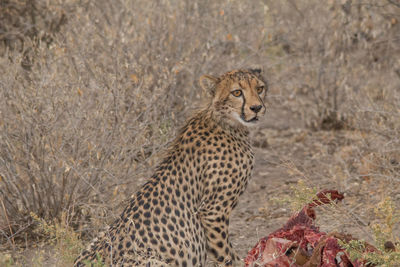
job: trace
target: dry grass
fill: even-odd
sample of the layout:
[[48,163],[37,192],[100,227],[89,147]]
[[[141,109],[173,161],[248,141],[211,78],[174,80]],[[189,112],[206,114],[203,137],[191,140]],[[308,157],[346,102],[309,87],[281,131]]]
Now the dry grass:
[[[52,1],[38,0],[25,1],[7,0],[0,5],[0,241],[13,250],[42,236],[33,230],[38,227],[38,221],[32,218],[31,213],[48,222],[62,223],[90,237],[118,215],[124,201],[151,172],[160,152],[189,112],[204,96],[197,84],[197,78],[206,73],[219,74],[230,69],[257,65],[264,67],[271,86],[270,104],[284,106],[299,119],[301,125],[310,129],[332,131],[335,151],[322,151],[322,156],[329,155],[336,159],[323,168],[346,189],[349,184],[382,181],[387,187],[377,188],[380,196],[398,197],[396,190],[400,175],[400,8],[395,1],[376,0],[286,1],[171,1],[85,0]],[[347,129],[342,133],[333,131]]]

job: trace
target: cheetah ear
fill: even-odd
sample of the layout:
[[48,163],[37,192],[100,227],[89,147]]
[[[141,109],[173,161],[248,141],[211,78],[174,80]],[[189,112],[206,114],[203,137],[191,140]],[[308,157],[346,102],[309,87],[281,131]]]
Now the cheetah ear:
[[204,90],[211,95],[214,96],[216,87],[216,85],[218,82],[218,78],[215,77],[210,75],[202,75],[199,80],[200,85],[202,88]]
[[250,68],[249,71],[254,74],[257,75],[261,75],[262,71],[263,73],[263,68],[260,66],[252,68]]

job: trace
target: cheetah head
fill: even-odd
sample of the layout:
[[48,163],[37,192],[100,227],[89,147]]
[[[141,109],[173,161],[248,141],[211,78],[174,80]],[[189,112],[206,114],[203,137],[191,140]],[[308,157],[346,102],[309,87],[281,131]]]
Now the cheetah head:
[[265,114],[266,108],[264,102],[267,89],[267,84],[262,78],[260,69],[251,69],[247,70],[235,70],[227,73],[219,77],[215,77],[208,75],[203,75],[200,79],[200,86],[211,94],[212,98],[210,105],[214,112],[228,120],[229,124],[238,124],[246,126],[251,126],[258,122],[259,118]]

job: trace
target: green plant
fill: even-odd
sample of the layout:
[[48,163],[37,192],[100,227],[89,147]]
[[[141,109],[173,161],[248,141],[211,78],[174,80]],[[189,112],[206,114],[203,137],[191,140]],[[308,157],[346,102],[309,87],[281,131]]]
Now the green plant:
[[84,247],[80,238],[80,236],[71,226],[67,224],[68,221],[66,217],[66,213],[62,213],[60,222],[55,221],[51,223],[46,222],[45,220],[39,217],[35,214],[31,212],[31,216],[37,225],[36,231],[46,239],[50,244],[54,245],[55,252],[60,259],[63,265],[71,266],[76,258]]
[[91,261],[88,260],[84,261],[85,266],[90,267],[101,267],[106,266],[103,262],[100,255],[97,254],[96,260],[95,262]]
[[400,214],[389,196],[380,202],[374,210],[375,213],[378,220],[376,223],[372,224],[371,229],[374,234],[375,243],[377,251],[366,251],[366,246],[364,241],[358,240],[353,240],[349,242],[341,242],[341,246],[346,249],[352,259],[361,259],[368,263],[379,266],[383,266],[387,267],[392,266],[396,266],[400,264],[400,247],[398,242],[400,241],[394,234],[393,230],[395,225],[400,222]]
[[272,201],[278,204],[286,206],[290,206],[292,212],[296,212],[300,211],[303,207],[317,199],[316,195],[318,191],[316,187],[310,188],[303,179],[299,179],[295,185],[291,185],[290,188],[291,194],[289,195],[280,196],[279,198],[273,198]]
[[11,255],[7,253],[0,253],[0,266],[8,267],[15,266],[15,263]]

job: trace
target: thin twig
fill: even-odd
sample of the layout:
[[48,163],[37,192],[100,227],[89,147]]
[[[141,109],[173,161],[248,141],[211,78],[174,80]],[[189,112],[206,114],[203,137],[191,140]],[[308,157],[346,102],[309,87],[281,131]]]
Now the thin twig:
[[3,197],[1,200],[2,207],[4,211],[5,217],[7,221],[8,226],[11,234],[11,238],[12,240],[13,246],[15,246],[15,242],[12,229],[11,226],[7,213],[3,200]]

